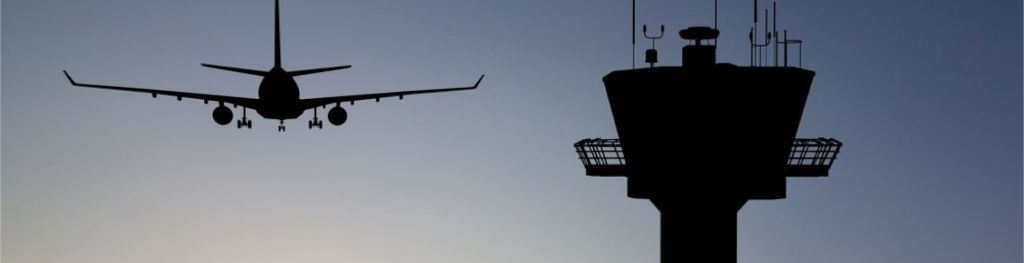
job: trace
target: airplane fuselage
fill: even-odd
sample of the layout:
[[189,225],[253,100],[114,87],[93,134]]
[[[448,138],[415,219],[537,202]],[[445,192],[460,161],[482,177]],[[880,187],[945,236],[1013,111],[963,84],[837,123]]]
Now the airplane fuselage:
[[303,109],[298,105],[300,92],[294,78],[281,68],[275,67],[266,74],[260,84],[258,92],[259,106],[256,110],[263,118],[280,120],[297,118],[303,113]]

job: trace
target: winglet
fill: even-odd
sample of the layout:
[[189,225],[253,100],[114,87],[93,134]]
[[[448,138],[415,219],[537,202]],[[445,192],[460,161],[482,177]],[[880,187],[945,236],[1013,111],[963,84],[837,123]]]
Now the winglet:
[[74,81],[70,75],[64,70],[63,72],[64,74],[72,85],[77,86],[78,84],[78,83]]
[[478,87],[478,86],[481,82],[485,75],[483,74],[482,74],[475,84],[474,84],[472,88],[474,89]]

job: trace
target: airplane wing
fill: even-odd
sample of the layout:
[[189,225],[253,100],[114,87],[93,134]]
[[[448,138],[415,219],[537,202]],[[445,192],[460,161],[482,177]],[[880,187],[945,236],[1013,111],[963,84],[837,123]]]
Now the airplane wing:
[[304,110],[327,105],[332,103],[353,102],[360,100],[375,99],[379,101],[380,98],[391,97],[399,97],[400,99],[407,95],[444,92],[454,91],[476,89],[485,75],[482,75],[473,86],[437,89],[419,90],[392,92],[367,94],[351,95],[302,99],[299,102],[300,107]]
[[213,101],[236,105],[255,110],[258,105],[258,100],[253,98],[248,98],[218,95],[195,93],[149,89],[129,87],[102,85],[79,83],[73,80],[71,76],[64,70],[64,73],[73,86],[115,90],[145,93],[150,93],[155,98],[158,94],[175,97],[179,100],[182,98],[187,98],[203,100],[204,102]]

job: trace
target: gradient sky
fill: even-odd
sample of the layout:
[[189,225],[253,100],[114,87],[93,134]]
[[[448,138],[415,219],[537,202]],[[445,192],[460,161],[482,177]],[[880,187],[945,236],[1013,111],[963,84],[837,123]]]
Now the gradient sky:
[[[648,201],[626,198],[625,179],[587,178],[570,145],[580,138],[616,136],[601,79],[608,71],[630,67],[629,0],[513,1],[359,1],[287,0],[282,1],[283,63],[286,70],[352,63],[352,69],[298,78],[304,97],[470,85],[479,74],[488,74],[479,90],[351,105],[346,125],[310,131],[303,127],[310,116],[290,121],[288,133],[278,133],[274,121],[255,118],[252,131],[218,126],[210,118],[213,105],[138,94],[70,87],[59,71],[66,69],[79,81],[255,97],[259,78],[199,67],[202,62],[266,69],[272,65],[272,1],[211,0],[4,0],[2,6],[2,259],[3,263],[236,262],[485,263],[587,263],[658,262],[658,212]],[[837,137],[846,144],[829,178],[790,179],[787,200],[748,202],[739,215],[739,262],[892,262],[915,263],[972,262],[1022,262],[1022,1],[864,1],[780,1],[778,25],[804,41],[804,66],[817,72],[799,135]],[[681,42],[675,33],[684,26],[711,24],[711,1],[640,1],[637,23],[666,24],[669,32],[659,44],[664,64],[678,65]],[[747,65],[747,39],[752,1],[721,1],[719,61]],[[650,43],[639,41],[638,54]]]

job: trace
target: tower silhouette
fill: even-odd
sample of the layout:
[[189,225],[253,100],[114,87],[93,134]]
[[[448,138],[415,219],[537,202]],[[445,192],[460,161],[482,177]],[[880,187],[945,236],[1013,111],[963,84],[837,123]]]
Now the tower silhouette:
[[[778,31],[768,29],[766,9],[764,35],[760,36],[757,20],[751,30],[751,66],[716,63],[717,27],[690,27],[679,31],[679,37],[689,42],[683,49],[682,66],[655,66],[657,52],[647,51],[650,67],[612,71],[603,78],[619,139],[584,139],[574,144],[588,176],[623,176],[627,178],[627,197],[649,199],[661,213],[661,262],[736,262],[737,211],[749,200],[770,200],[786,198],[786,177],[826,177],[842,145],[840,141],[830,138],[795,138],[815,72],[788,64],[789,45],[803,42],[786,38],[779,40]],[[783,65],[778,65],[781,44]],[[768,51],[773,47],[774,57]]]

